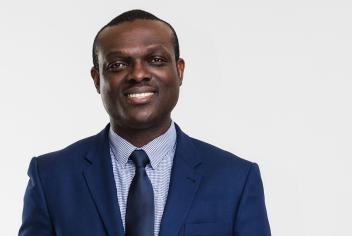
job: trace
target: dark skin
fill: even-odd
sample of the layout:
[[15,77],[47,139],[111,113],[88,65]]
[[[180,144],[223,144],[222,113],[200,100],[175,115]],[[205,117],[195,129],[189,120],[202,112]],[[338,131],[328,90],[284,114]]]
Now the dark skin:
[[97,91],[101,96],[105,108],[110,118],[111,127],[115,132],[135,146],[140,147],[148,143],[165,132],[171,124],[171,113],[177,102],[179,94],[179,88],[182,83],[185,62],[181,58],[176,61],[172,40],[172,30],[162,22],[154,20],[135,20],[131,22],[125,22],[118,25],[105,28],[100,34],[98,38],[97,51],[100,69],[92,68],[91,73]]

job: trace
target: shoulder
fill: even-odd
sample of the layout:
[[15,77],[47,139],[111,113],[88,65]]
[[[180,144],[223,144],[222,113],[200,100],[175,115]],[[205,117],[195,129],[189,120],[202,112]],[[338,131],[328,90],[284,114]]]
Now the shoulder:
[[248,160],[244,159],[240,157],[235,154],[208,143],[195,138],[189,137],[197,151],[201,156],[202,161],[215,167],[227,167],[246,170],[250,168],[254,163]]
[[[203,141],[187,136],[188,142],[192,144],[194,150],[200,161],[195,170],[202,176],[205,184],[211,186],[218,186],[219,190],[225,187],[233,186],[227,190],[236,193],[241,193],[249,178],[250,179],[255,179],[255,187],[260,181],[260,172],[257,164],[248,160],[242,158],[230,152]],[[221,186],[217,185],[221,182]]]
[[84,170],[89,163],[86,159],[90,152],[94,151],[99,144],[106,133],[104,130],[96,135],[85,138],[73,143],[62,149],[48,153],[32,158],[29,165],[28,171],[28,175],[32,178],[37,178],[41,179],[43,186],[50,186],[55,183],[55,185],[63,184],[72,183],[73,180],[79,180],[83,170]]
[[94,141],[95,136],[91,136],[77,141],[61,149],[38,156],[39,159],[43,159],[48,160],[60,158],[68,158],[69,156],[73,156],[76,154],[83,154],[87,151]]
[[191,137],[182,131],[180,127],[176,123],[176,128],[178,137],[177,140],[181,143],[183,148],[187,148],[194,149],[196,154],[203,164],[210,170],[217,170],[234,172],[239,173],[246,175],[251,168],[257,164],[252,162],[235,155],[235,154],[223,149],[196,138]]
[[43,167],[51,167],[55,166],[55,169],[66,168],[71,165],[72,167],[76,165],[74,164],[82,163],[82,159],[93,149],[98,145],[99,140],[104,139],[102,138],[106,133],[106,128],[99,133],[95,135],[79,140],[59,150],[44,154],[39,156],[35,158],[39,165]]

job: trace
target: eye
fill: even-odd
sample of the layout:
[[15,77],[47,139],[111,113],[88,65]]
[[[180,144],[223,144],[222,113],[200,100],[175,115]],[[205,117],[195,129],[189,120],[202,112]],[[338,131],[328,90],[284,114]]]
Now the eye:
[[151,58],[151,64],[158,65],[164,65],[166,63],[166,59],[162,58],[164,57],[157,56],[155,56]]
[[128,63],[119,61],[117,62],[115,62],[108,64],[106,69],[109,71],[118,71],[123,69],[127,67],[128,65]]

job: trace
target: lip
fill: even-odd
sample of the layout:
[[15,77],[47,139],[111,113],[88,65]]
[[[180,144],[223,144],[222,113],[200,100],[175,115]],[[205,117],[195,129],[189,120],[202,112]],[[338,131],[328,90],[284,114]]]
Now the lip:
[[157,93],[157,89],[154,88],[150,86],[136,86],[125,90],[123,93],[126,97],[130,94],[147,93],[155,93],[153,94]]
[[[148,86],[139,86],[137,87],[133,87],[128,89],[124,91],[124,95],[127,99],[127,102],[133,105],[141,105],[150,103],[153,100],[157,93],[157,91],[155,88]],[[130,96],[132,94],[141,94],[138,96],[139,95]]]

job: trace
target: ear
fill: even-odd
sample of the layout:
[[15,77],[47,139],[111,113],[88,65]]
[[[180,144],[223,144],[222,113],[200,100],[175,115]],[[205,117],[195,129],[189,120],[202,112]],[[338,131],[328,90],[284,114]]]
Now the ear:
[[183,85],[182,84],[183,79],[183,75],[185,66],[185,61],[181,58],[180,57],[176,63],[177,63],[176,67],[177,65],[177,71],[179,79],[179,86]]
[[100,95],[100,80],[99,71],[93,66],[91,69],[91,76],[94,82],[95,88],[96,86],[96,90]]

